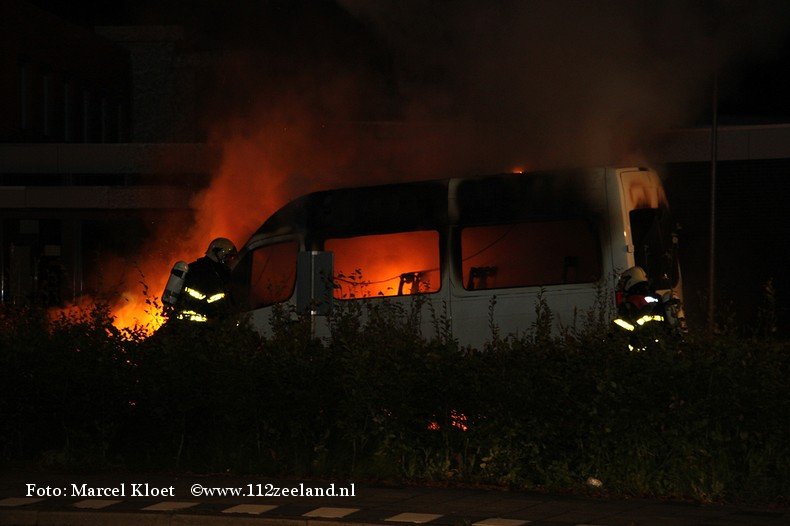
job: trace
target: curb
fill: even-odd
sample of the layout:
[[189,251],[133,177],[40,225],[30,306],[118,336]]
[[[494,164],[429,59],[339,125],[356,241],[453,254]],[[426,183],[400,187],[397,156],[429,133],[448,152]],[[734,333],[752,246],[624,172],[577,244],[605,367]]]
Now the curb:
[[223,516],[186,514],[163,514],[131,512],[44,511],[40,510],[1,510],[0,515],[0,526],[105,526],[109,524],[116,526],[282,526],[381,526],[382,523],[353,522],[313,519],[299,519],[260,517],[248,517],[236,515]]

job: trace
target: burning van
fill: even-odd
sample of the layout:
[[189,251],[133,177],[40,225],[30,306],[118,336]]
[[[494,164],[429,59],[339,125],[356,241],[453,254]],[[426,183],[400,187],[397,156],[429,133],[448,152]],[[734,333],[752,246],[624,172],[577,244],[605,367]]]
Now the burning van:
[[[478,346],[490,337],[491,320],[503,334],[521,334],[535,322],[535,302],[541,290],[559,325],[571,326],[577,315],[594,306],[603,290],[614,304],[613,282],[618,273],[637,264],[646,270],[657,290],[671,290],[680,296],[680,274],[677,259],[677,239],[662,184],[655,172],[641,168],[601,168],[597,169],[512,174],[330,190],[309,194],[294,200],[272,215],[245,244],[234,272],[235,299],[250,311],[253,325],[265,334],[273,305],[288,304],[315,317],[317,328],[337,303],[365,300],[411,301],[417,293],[438,312],[445,312],[460,343]],[[423,316],[425,330],[434,330],[430,316]]]

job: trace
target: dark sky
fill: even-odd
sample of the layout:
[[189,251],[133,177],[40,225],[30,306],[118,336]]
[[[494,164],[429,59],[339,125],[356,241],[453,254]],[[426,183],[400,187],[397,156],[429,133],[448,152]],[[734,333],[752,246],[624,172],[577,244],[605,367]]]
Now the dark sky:
[[726,78],[730,85],[729,90],[720,102],[719,110],[722,124],[769,124],[790,122],[790,38],[785,37],[783,42],[774,50],[760,57],[753,57],[729,69]]
[[[378,35],[365,15],[384,6],[401,12],[397,16],[408,17],[408,10],[387,1],[369,3],[338,0],[261,0],[257,1],[183,0],[122,0],[111,2],[92,0],[33,0],[35,4],[75,23],[88,27],[96,25],[182,25],[187,29],[188,47],[218,49],[238,47],[262,48],[283,54],[291,62],[312,61],[316,54],[332,53],[337,61],[363,61],[365,68],[374,70],[395,92],[403,78],[413,82],[415,73],[422,76],[425,83],[442,83],[443,68],[402,68],[394,74],[391,67],[403,50],[383,43],[392,35]],[[773,25],[765,28],[769,43],[755,46],[755,50],[725,60],[719,69],[720,103],[720,123],[725,124],[748,124],[790,122],[790,39],[790,17],[784,14],[783,2],[706,1],[702,2],[665,2],[679,12],[691,12],[699,18],[682,30],[706,36],[712,32],[711,26],[737,25],[744,12],[764,10],[769,14],[764,18]],[[432,36],[424,41],[427,47],[436,45],[431,38],[444,32],[442,12],[461,11],[465,2],[453,4],[436,0],[432,2],[409,2],[410,6],[429,5],[435,18]],[[711,89],[709,82],[693,88],[699,109],[684,124],[703,124],[710,121],[710,112],[705,106]],[[762,38],[760,22],[750,29],[756,35],[737,35],[748,45],[756,38]],[[476,26],[486,22],[469,16],[470,33],[474,34]],[[646,18],[653,7],[650,2],[644,2]],[[432,59],[432,49],[425,48],[425,57]],[[415,28],[426,21],[415,19]],[[491,2],[504,5],[508,2]]]

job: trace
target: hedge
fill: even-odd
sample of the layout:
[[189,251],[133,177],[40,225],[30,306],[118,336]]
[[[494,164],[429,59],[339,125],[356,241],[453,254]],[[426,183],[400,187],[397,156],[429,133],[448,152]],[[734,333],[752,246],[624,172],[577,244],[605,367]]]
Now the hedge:
[[465,348],[454,341],[438,308],[435,334],[420,335],[419,300],[409,308],[385,301],[344,303],[331,317],[331,339],[312,339],[309,322],[281,309],[272,315],[273,334],[265,339],[242,323],[169,325],[148,339],[139,331],[115,330],[109,311],[104,306],[53,321],[35,310],[6,308],[0,312],[0,461],[6,464],[40,464],[68,469],[123,468],[245,473],[503,485],[518,488],[685,498],[707,501],[779,501],[790,495],[790,344],[770,338],[729,334],[650,335],[645,351],[629,352],[626,338],[610,330],[603,317],[590,316],[585,326],[552,333],[550,311],[538,304],[539,322],[527,334],[503,336],[492,326],[492,339],[481,349]]

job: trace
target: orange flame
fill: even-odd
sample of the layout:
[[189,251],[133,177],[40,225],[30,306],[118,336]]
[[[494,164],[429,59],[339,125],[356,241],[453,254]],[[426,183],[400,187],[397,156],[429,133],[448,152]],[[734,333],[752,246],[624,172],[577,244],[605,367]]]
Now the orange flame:
[[[469,420],[466,415],[452,408],[449,415],[450,417],[450,426],[458,429],[463,432],[469,431]],[[431,431],[437,431],[441,430],[441,425],[436,421],[430,420],[426,428]]]
[[464,432],[468,431],[468,418],[465,414],[461,413],[456,410],[451,410],[450,415],[451,421],[451,425],[459,429]]
[[[146,326],[154,331],[163,323],[158,302],[173,264],[178,260],[191,261],[203,255],[210,241],[217,237],[228,237],[239,247],[267,217],[289,200],[301,194],[338,184],[327,180],[328,174],[337,173],[339,167],[348,163],[352,141],[343,131],[328,136],[319,123],[315,123],[310,116],[286,105],[289,113],[281,115],[268,115],[264,125],[250,131],[243,121],[231,123],[230,132],[218,132],[214,141],[222,145],[221,161],[209,187],[195,196],[190,204],[197,218],[185,234],[172,225],[155,237],[140,253],[144,256],[133,262],[127,262],[123,277],[123,287],[112,307],[116,327]],[[310,174],[309,179],[300,174]]]
[[[209,187],[195,196],[190,203],[196,221],[184,232],[179,232],[180,225],[170,225],[140,250],[140,257],[124,262],[122,286],[117,289],[111,310],[117,327],[145,326],[152,333],[163,322],[157,304],[173,265],[177,260],[191,261],[202,256],[212,238],[227,237],[240,247],[267,217],[291,199],[309,192],[335,187],[390,182],[394,179],[423,179],[457,173],[463,155],[450,155],[450,151],[458,152],[457,139],[448,140],[443,133],[426,130],[398,134],[384,143],[377,132],[359,127],[340,113],[329,127],[319,120],[302,100],[286,100],[254,119],[229,122],[225,128],[216,130],[211,143],[221,145],[221,160]],[[397,275],[398,279],[383,284],[386,291],[396,289],[401,273],[438,268],[432,256],[427,260],[417,259],[399,260],[390,269],[363,259],[342,270],[349,273],[361,268],[367,281],[387,280]],[[438,272],[429,278],[431,290],[439,290]],[[420,251],[408,248],[416,241],[409,239],[402,254]]]

